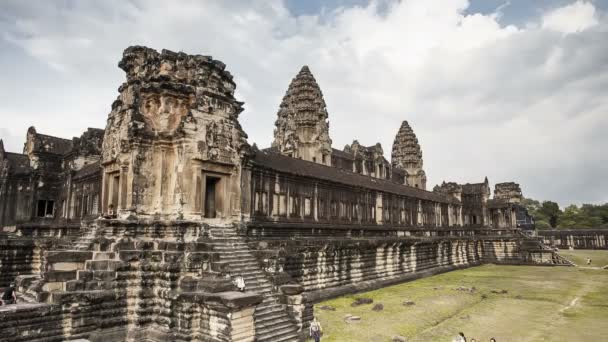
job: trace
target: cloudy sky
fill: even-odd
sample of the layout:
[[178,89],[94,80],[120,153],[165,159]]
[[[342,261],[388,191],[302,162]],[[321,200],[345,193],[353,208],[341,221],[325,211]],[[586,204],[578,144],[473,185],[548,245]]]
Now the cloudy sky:
[[0,137],[9,151],[21,151],[27,127],[34,124],[38,132],[66,137],[77,136],[88,127],[102,127],[125,74],[116,66],[124,49],[131,44],[209,55],[226,63],[237,82],[237,98],[246,104],[241,119],[250,141],[262,146],[270,146],[276,111],[291,79],[305,63],[309,65],[324,93],[330,117],[330,132],[336,149],[356,139],[365,145],[381,142],[388,159],[393,139],[402,120],[409,120],[423,148],[425,167],[431,186],[444,180],[479,183],[486,175],[491,182],[518,181],[527,197],[557,200],[560,204],[608,202],[608,0],[584,1],[475,0],[333,1],[122,1],[1,1],[0,6]]

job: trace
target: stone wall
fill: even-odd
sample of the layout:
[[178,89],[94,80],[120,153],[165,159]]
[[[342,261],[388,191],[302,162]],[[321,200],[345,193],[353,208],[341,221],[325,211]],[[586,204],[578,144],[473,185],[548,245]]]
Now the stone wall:
[[8,329],[4,341],[62,341],[66,338],[86,338],[92,341],[123,340],[152,341],[253,341],[255,332],[253,314],[255,306],[262,300],[260,294],[234,292],[234,285],[222,275],[225,267],[209,244],[208,228],[200,223],[186,222],[100,220],[89,226],[89,230],[68,247],[52,244],[40,248],[35,236],[45,235],[45,228],[29,237],[0,239],[2,281],[13,281],[16,277],[20,296],[35,300],[36,304],[23,304],[0,307],[0,320],[3,327],[20,326],[24,329]]
[[522,253],[519,238],[512,236],[465,237],[417,238],[413,237],[381,239],[322,239],[259,241],[249,243],[256,249],[265,269],[275,274],[278,285],[285,283],[296,283],[302,286],[310,299],[315,301],[331,297],[380,287],[440,272],[487,263],[521,264],[534,262],[529,255]]
[[130,340],[139,341],[208,341],[212,342],[229,341],[253,341],[254,330],[252,317],[253,305],[261,299],[259,297],[237,293],[230,295],[184,295],[177,298],[175,306],[170,307],[176,318],[171,321],[172,329],[167,329],[153,324],[143,329],[128,330],[127,320],[128,312],[112,304],[116,302],[116,294],[110,291],[92,291],[86,292],[65,294],[57,304],[26,304],[18,306],[0,306],[0,329],[2,333],[2,340],[7,342],[28,341],[46,342],[71,340],[81,338],[94,342]]
[[0,234],[0,288],[6,287],[20,275],[36,273],[40,271],[41,253],[41,243],[28,238],[9,238]]
[[[284,292],[284,301],[290,314],[304,332],[313,316],[312,304],[329,298],[371,290],[448,271],[489,263],[519,265],[568,265],[553,252],[543,247],[538,240],[526,238],[512,230],[486,229],[479,231],[473,228],[413,229],[406,232],[397,230],[338,230],[312,229],[288,227],[255,227],[248,246],[253,250],[266,274],[272,278],[275,286]],[[300,291],[294,291],[293,287],[300,287]]]
[[565,249],[571,247],[577,249],[608,249],[608,229],[574,229],[572,230],[538,230],[537,232],[538,236],[542,238],[544,244]]

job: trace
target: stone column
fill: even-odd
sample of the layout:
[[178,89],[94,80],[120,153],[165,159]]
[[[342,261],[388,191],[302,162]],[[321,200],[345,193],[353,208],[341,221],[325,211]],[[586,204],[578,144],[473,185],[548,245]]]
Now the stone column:
[[120,172],[119,199],[118,203],[119,202],[116,206],[116,209],[120,209],[122,210],[126,209],[130,207],[127,203],[127,188],[128,180],[127,182],[128,169],[128,165],[122,165],[120,168]]
[[383,202],[382,193],[378,192],[376,198],[376,204],[375,202],[376,211],[375,216],[377,225],[378,224],[382,224],[383,222]]
[[255,306],[248,307],[237,309],[229,314],[229,321],[231,328],[229,338],[230,336],[230,341],[239,342],[245,342],[254,341],[255,337],[255,327],[254,316]]
[[307,303],[306,299],[303,295],[303,286],[295,284],[297,285],[284,285],[280,287],[282,295],[281,299],[282,303],[286,305],[286,310],[289,316],[296,322],[300,336],[305,336],[309,325],[313,318],[313,307],[312,303]]

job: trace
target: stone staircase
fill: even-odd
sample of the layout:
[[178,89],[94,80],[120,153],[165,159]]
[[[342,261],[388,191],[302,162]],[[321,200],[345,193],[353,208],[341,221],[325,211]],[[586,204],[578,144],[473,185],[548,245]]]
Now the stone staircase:
[[246,290],[261,293],[265,299],[257,307],[254,315],[256,331],[256,341],[263,342],[299,341],[298,329],[295,323],[287,313],[284,305],[280,303],[280,295],[265,274],[258,261],[250,251],[244,239],[238,235],[233,227],[212,227],[209,234],[211,239],[210,245],[220,254],[220,261],[227,264],[232,276],[241,276],[245,279]]
[[[92,273],[92,266],[82,260],[82,255],[88,255],[92,257],[92,261],[113,260],[117,259],[112,255],[106,255],[109,253],[102,253],[93,250],[91,245],[97,234],[99,226],[95,221],[83,223],[82,233],[75,238],[60,240],[53,250],[50,250],[41,257],[41,269],[46,271],[37,274],[21,275],[16,279],[21,301],[32,303],[40,302],[53,303],[53,293],[80,290],[85,290],[81,285],[86,278],[83,278],[80,272],[85,272],[82,274]],[[52,255],[52,260],[49,262],[49,255]]]
[[523,238],[521,245],[522,250],[531,251],[540,251],[552,254],[552,264],[560,266],[576,266],[573,262],[560,255],[552,248],[548,246],[543,243],[542,238],[532,237],[525,234],[518,230],[519,237]]
[[96,236],[99,229],[99,224],[94,221],[82,223],[81,233],[75,238],[70,240],[64,240],[58,244],[57,249],[64,250],[88,250],[93,242]]

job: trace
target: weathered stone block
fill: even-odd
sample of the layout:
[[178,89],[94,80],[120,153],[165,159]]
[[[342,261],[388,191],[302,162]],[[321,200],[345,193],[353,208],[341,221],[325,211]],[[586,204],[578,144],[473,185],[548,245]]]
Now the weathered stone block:
[[45,291],[52,292],[57,291],[61,291],[65,290],[64,284],[66,284],[63,282],[47,282],[42,286],[42,290]]
[[48,282],[63,282],[68,280],[72,280],[77,278],[77,273],[76,269],[71,271],[49,271],[44,273],[44,279]]
[[93,252],[89,251],[48,251],[46,257],[47,261],[51,264],[59,262],[78,262],[83,263],[87,260],[92,259]]
[[56,262],[50,265],[50,270],[57,271],[75,271],[81,269],[83,269],[85,265],[83,262]]

